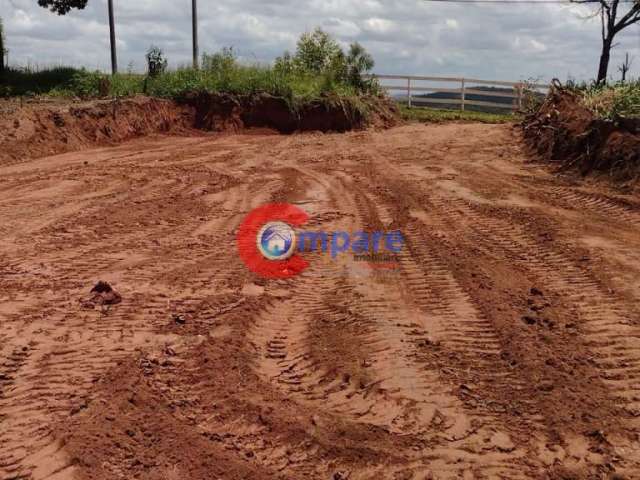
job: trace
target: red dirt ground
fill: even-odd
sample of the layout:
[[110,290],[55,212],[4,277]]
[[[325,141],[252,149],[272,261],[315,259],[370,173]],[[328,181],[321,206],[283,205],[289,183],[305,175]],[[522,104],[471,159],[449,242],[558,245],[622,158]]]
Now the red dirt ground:
[[[0,479],[352,479],[591,479],[640,477],[640,205],[636,197],[623,196],[599,185],[569,182],[526,160],[519,132],[509,125],[453,124],[436,126],[414,125],[342,134],[267,135],[255,133],[143,138],[125,144],[31,160],[5,157],[0,166]],[[408,240],[395,269],[384,276],[346,254],[333,263],[319,254],[307,255],[313,266],[293,280],[263,280],[252,275],[236,255],[235,230],[250,209],[275,200],[294,203],[311,214],[310,228],[330,230],[401,229]],[[121,296],[120,303],[89,306],[85,301],[99,280],[108,282]]]

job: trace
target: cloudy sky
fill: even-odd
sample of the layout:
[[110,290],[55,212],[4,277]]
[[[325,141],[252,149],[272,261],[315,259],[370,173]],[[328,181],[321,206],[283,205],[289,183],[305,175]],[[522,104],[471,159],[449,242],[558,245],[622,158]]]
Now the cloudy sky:
[[[357,39],[376,57],[376,73],[461,76],[506,80],[566,78],[587,79],[595,75],[600,47],[599,20],[588,19],[590,9],[575,5],[450,4],[413,0],[199,0],[201,50],[214,51],[224,46],[232,46],[245,62],[270,62],[285,49],[294,50],[298,35],[319,25],[345,45]],[[66,64],[108,70],[110,66],[106,0],[90,0],[87,9],[59,17],[38,6],[36,0],[0,0],[0,16],[4,22],[10,65],[39,65]],[[144,53],[150,44],[156,44],[164,50],[173,65],[188,63],[190,58],[190,0],[115,0],[119,63],[122,71],[129,65],[138,71],[144,67]],[[609,73],[618,76],[617,67],[626,51],[636,58],[632,70],[634,75],[640,74],[640,26],[632,26],[620,36]]]

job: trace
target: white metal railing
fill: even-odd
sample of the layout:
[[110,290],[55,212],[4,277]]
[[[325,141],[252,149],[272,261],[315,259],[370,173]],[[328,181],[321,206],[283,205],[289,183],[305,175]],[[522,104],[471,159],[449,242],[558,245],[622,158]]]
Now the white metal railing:
[[[535,92],[548,89],[549,85],[524,82],[515,82],[486,80],[470,78],[392,75],[373,75],[369,77],[378,79],[382,88],[389,92],[406,92],[406,96],[394,96],[398,101],[406,101],[409,107],[416,106],[458,106],[463,112],[466,105],[505,109],[514,111],[521,108],[526,92]],[[471,95],[487,97],[512,99],[511,102],[476,100],[468,97]],[[435,97],[416,94],[416,92],[429,93],[441,93],[448,95],[445,97]],[[434,83],[448,85],[452,83],[457,84],[455,89],[449,86],[433,86]],[[496,90],[481,88],[486,86],[499,88]],[[395,83],[387,84],[391,81],[396,81]]]

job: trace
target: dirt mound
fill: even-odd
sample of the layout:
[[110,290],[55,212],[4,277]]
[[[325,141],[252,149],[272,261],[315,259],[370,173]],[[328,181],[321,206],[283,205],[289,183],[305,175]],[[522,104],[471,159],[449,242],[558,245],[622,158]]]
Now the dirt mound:
[[582,104],[577,94],[556,83],[539,109],[534,113],[527,116],[523,124],[525,137],[529,145],[535,149],[546,160],[560,163],[563,169],[578,169],[583,175],[593,171],[608,173],[618,179],[625,180],[637,176],[640,166],[640,121],[632,119],[605,120],[596,118],[593,113]]
[[114,144],[133,138],[155,133],[178,132],[191,128],[193,115],[189,108],[177,105],[172,101],[143,97],[137,97],[129,99],[116,101],[102,101],[72,106],[47,106],[31,105],[5,112],[0,120],[0,160],[15,160],[25,158],[31,158],[77,150],[96,145]]
[[180,102],[195,108],[195,127],[201,129],[215,131],[241,130],[245,128],[272,128],[282,133],[291,133],[297,131],[328,131],[343,132],[366,127],[370,125],[383,126],[391,126],[397,123],[398,115],[397,107],[388,99],[381,97],[367,97],[357,100],[344,100],[328,98],[309,102],[298,108],[293,108],[285,98],[265,94],[241,96],[234,96],[223,94],[202,93],[189,94]]

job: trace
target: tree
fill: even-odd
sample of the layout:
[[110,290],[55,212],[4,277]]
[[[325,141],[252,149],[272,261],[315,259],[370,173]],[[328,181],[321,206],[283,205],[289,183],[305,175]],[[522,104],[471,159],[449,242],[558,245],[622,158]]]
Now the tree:
[[618,68],[618,69],[621,74],[621,80],[623,83],[626,81],[627,73],[629,72],[633,60],[631,59],[630,58],[628,52],[625,55],[625,60]]
[[597,14],[601,15],[602,31],[601,29],[602,43],[602,47],[597,78],[597,83],[600,84],[606,82],[610,60],[611,50],[614,45],[614,40],[617,34],[624,29],[636,23],[640,22],[640,0],[571,0],[572,2],[582,4],[591,3],[598,4],[598,9]]
[[350,44],[350,48],[346,58],[346,72],[347,80],[350,84],[360,88],[364,87],[363,75],[371,71],[375,65],[374,59],[365,49],[360,43],[357,42]]
[[337,57],[343,54],[339,45],[330,35],[318,27],[311,33],[304,33],[297,42],[297,48],[294,60],[297,67],[310,73],[320,74],[328,69],[335,62]]
[[75,9],[84,9],[89,1],[87,0],[38,0],[38,4],[42,7],[49,8],[53,12],[59,15],[63,15],[67,14],[70,10]]
[[275,60],[274,69],[281,74],[289,75],[294,73],[322,78],[329,91],[338,83],[350,85],[361,91],[370,90],[373,85],[372,80],[366,80],[362,77],[371,70],[375,63],[372,56],[368,53],[362,45],[357,42],[351,44],[346,54],[337,42],[330,35],[317,27],[312,33],[303,33],[298,41],[296,51],[293,56],[287,51]]

